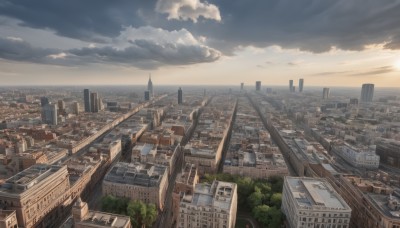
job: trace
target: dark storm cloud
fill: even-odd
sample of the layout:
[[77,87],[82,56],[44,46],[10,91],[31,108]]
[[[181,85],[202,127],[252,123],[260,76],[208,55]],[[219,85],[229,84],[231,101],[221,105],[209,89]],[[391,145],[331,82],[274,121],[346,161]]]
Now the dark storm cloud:
[[365,45],[386,42],[385,48],[400,49],[400,1],[394,0],[295,0],[252,0],[206,1],[218,8],[221,17],[221,21],[203,18],[195,23],[191,20],[166,19],[167,15],[155,12],[156,0],[137,1],[131,0],[84,0],[3,0],[0,4],[0,14],[21,20],[23,25],[36,28],[46,28],[54,30],[57,34],[82,40],[103,41],[103,37],[112,38],[117,37],[123,27],[128,26],[138,27],[146,25],[169,30],[177,30],[185,28],[195,35],[207,36],[207,44],[231,55],[236,47],[250,45],[260,47],[272,45],[279,45],[285,48],[296,48],[317,53],[328,51],[333,47],[348,50],[362,50]]
[[174,44],[172,43],[160,44],[154,41],[148,40],[136,40],[130,42],[131,46],[121,50],[110,47],[94,48],[86,48],[70,50],[69,53],[84,59],[90,62],[110,62],[131,64],[141,68],[153,68],[165,65],[186,65],[207,62],[212,62],[218,60],[221,54],[217,50],[200,45]]
[[53,54],[58,53],[58,50],[54,49],[49,49],[37,48],[33,47],[28,43],[19,38],[10,37],[10,38],[0,38],[0,58],[4,59],[17,61],[32,62],[41,63],[46,62],[47,56]]
[[184,65],[216,61],[220,58],[221,53],[214,49],[201,45],[177,44],[168,43],[164,44],[160,44],[154,41],[148,40],[138,40],[132,41],[129,47],[122,49],[118,49],[108,46],[97,48],[86,48],[66,50],[37,48],[32,46],[28,43],[17,38],[0,38],[0,58],[8,60],[46,64],[62,65],[66,66],[79,65],[94,63],[107,63],[111,62],[115,63],[128,65],[146,69],[155,68],[166,65]]

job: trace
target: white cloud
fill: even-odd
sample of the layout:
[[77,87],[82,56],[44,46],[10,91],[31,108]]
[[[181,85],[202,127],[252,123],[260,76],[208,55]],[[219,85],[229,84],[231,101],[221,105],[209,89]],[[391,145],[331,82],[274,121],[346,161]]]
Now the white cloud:
[[8,36],[10,37],[5,37],[9,40],[19,42],[23,42],[24,40],[22,38],[18,37]]
[[217,6],[206,2],[202,2],[199,0],[158,0],[156,6],[156,11],[162,13],[168,13],[168,19],[187,20],[192,20],[193,22],[197,22],[198,18],[202,16],[207,19],[213,19],[211,20],[221,21],[221,17],[220,12]]
[[158,44],[166,44],[170,43],[188,45],[200,45],[202,42],[202,37],[195,38],[190,32],[185,29],[169,31],[160,28],[156,28],[148,26],[136,28],[130,27],[126,27],[114,41],[117,48],[125,48],[131,45],[132,42],[136,40],[146,40],[151,41]]
[[47,57],[54,59],[64,59],[67,55],[66,53],[62,52],[61,53],[48,55]]

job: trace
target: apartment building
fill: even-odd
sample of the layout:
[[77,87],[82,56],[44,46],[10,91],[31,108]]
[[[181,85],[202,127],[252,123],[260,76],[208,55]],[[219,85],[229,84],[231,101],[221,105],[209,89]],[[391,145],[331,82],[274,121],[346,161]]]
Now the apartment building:
[[[69,199],[69,192],[70,184],[67,166],[54,166],[42,164],[36,164],[5,181],[0,188],[0,206],[9,210],[15,210],[18,222],[18,226],[27,228],[37,226],[49,213]],[[51,219],[46,219],[45,224],[51,224]]]
[[290,228],[310,227],[321,228],[331,227],[332,228],[348,228],[351,215],[351,209],[344,200],[325,179],[321,179],[301,177],[288,177],[285,176],[282,199],[282,210],[286,217]]
[[127,163],[119,162],[107,173],[103,180],[102,189],[103,195],[112,195],[118,197],[123,197],[135,200],[140,200],[146,203],[153,203],[161,210],[163,210],[165,201],[167,186],[168,188],[168,167],[149,163]]
[[193,194],[185,194],[182,199],[180,204],[179,213],[177,224],[177,228],[184,228],[188,227],[193,228],[234,228],[235,226],[237,207],[237,185],[233,183],[219,181],[215,181],[211,184],[196,184]]

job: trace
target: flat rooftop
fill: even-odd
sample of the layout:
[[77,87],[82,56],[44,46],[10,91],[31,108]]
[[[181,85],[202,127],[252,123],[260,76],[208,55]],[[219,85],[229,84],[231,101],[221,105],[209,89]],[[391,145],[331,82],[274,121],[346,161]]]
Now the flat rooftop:
[[107,173],[104,179],[105,181],[123,184],[132,185],[136,185],[146,187],[155,187],[159,186],[160,182],[164,175],[166,175],[167,170],[167,166],[158,165],[147,163],[146,164],[140,163],[127,163],[119,162]]
[[285,181],[288,186],[293,197],[296,201],[297,205],[302,208],[309,209],[315,209],[322,210],[320,209],[339,210],[351,210],[350,208],[340,195],[336,192],[330,184],[324,179],[308,178],[286,177]]
[[189,201],[190,204],[196,206],[210,207],[215,209],[219,209],[229,211],[231,206],[235,190],[236,192],[236,184],[234,183],[218,181],[215,181],[211,184],[207,184],[203,183],[195,185],[194,194],[186,197],[185,201]]
[[129,222],[130,224],[130,218],[127,216],[118,215],[101,212],[95,211],[89,211],[88,215],[84,218],[84,220],[79,222],[79,224],[85,224],[94,226],[99,227],[106,227],[121,228],[126,227]]
[[0,187],[0,192],[14,193],[18,194],[23,192],[38,184],[46,178],[55,173],[63,167],[61,166],[42,164],[35,164],[27,169],[11,177],[4,182]]

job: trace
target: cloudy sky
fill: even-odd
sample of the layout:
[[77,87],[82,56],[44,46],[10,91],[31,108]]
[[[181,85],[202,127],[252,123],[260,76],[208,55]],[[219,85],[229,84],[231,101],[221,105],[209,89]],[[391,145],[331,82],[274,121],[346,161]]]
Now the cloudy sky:
[[209,0],[0,0],[0,78],[3,85],[115,84],[145,84],[151,72],[154,84],[172,84],[176,85],[195,84],[223,84],[238,85],[242,82],[252,86],[256,80],[262,81],[263,85],[287,85],[289,79],[305,78],[305,85],[324,86],[359,86],[363,83],[373,83],[382,87],[400,87],[400,1],[394,0]]

